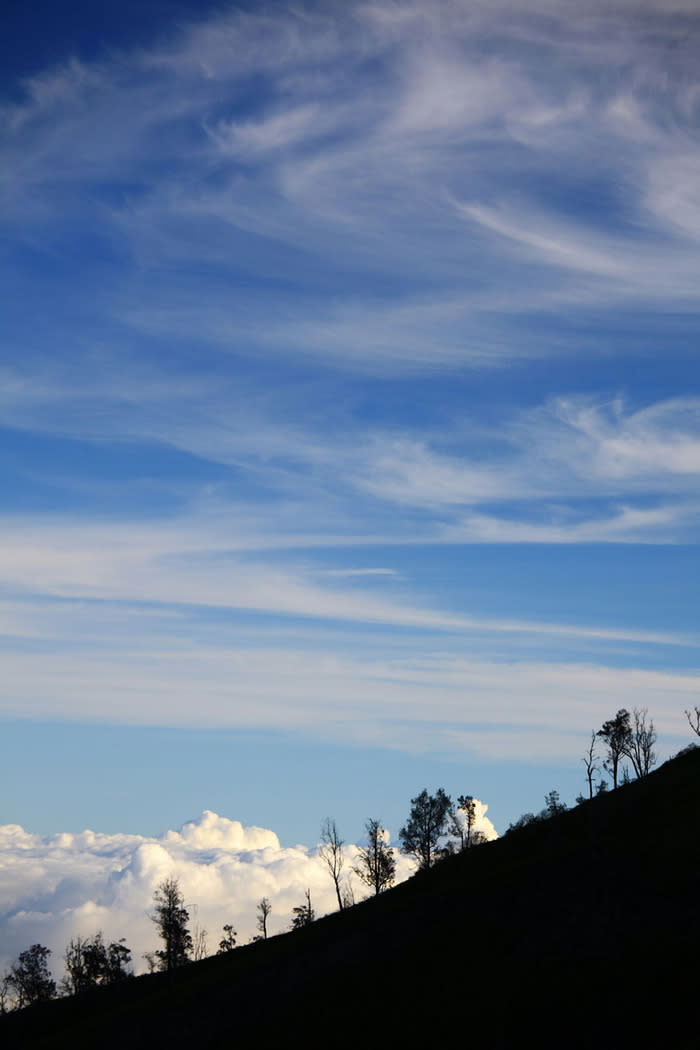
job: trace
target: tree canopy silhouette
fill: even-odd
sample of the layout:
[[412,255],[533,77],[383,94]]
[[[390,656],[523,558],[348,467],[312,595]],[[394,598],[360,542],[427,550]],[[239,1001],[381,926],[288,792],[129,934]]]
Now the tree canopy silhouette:
[[66,976],[63,980],[63,988],[70,994],[79,995],[91,987],[113,984],[131,975],[127,968],[131,958],[131,951],[125,944],[124,939],[105,945],[102,933],[99,931],[91,938],[72,937],[66,949],[64,957],[66,972]]
[[54,997],[56,993],[56,985],[49,971],[48,958],[51,954],[51,949],[36,943],[21,953],[7,975],[7,983],[13,994],[18,1008],[22,1008],[37,1002],[45,1001]]
[[311,925],[315,919],[315,913],[311,903],[310,889],[308,887],[305,892],[305,900],[303,904],[293,908],[293,916],[291,926],[292,929],[299,929]]
[[154,893],[155,908],[150,917],[154,923],[164,944],[164,948],[157,950],[155,954],[160,961],[160,969],[172,974],[176,969],[189,961],[193,946],[192,937],[188,929],[189,913],[184,904],[184,899],[177,879],[170,877],[163,880],[156,889]]
[[605,722],[597,734],[605,743],[607,747],[607,754],[604,764],[605,768],[610,772],[613,778],[613,787],[618,788],[618,774],[620,761],[627,753],[632,733],[630,713],[624,708],[618,711],[614,718]]
[[433,796],[425,789],[411,801],[411,809],[408,822],[399,832],[403,852],[415,857],[421,870],[428,869],[445,852],[440,846],[440,839],[446,834],[448,821],[452,808],[451,798],[440,787]]

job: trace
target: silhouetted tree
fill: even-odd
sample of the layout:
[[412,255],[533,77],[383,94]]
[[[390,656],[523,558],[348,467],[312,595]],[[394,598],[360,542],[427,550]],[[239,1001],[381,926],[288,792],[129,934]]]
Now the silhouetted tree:
[[131,975],[127,968],[131,958],[131,953],[123,940],[105,945],[101,930],[92,938],[71,938],[64,955],[66,974],[62,981],[62,988],[67,994],[77,995],[92,987],[115,983]]
[[614,718],[605,722],[596,735],[603,739],[607,747],[607,756],[603,766],[612,774],[614,788],[618,787],[618,772],[620,761],[627,753],[632,732],[629,712],[625,709],[620,709]]
[[184,899],[177,879],[170,877],[161,882],[154,893],[155,908],[150,918],[154,922],[165,947],[156,951],[156,955],[160,962],[160,969],[172,975],[177,968],[187,963],[193,948],[193,940],[188,928],[189,913],[184,904]]
[[272,910],[271,903],[267,897],[263,897],[257,905],[257,927],[263,940],[267,938],[267,920]]
[[343,902],[343,908],[346,909],[354,906],[355,902],[354,890],[348,879],[343,884],[342,896]]
[[359,849],[358,865],[352,868],[361,881],[373,889],[376,896],[386,888],[392,885],[395,879],[396,864],[393,849],[387,845],[386,832],[378,820],[370,818],[365,825],[368,840],[367,846]]
[[5,973],[0,979],[0,1015],[3,1015],[7,1013],[11,1003],[11,993],[9,979],[9,973]]
[[696,705],[691,712],[688,708],[685,712],[690,727],[693,732],[700,737],[700,705]]
[[339,910],[343,911],[344,905],[341,875],[344,863],[344,857],[342,849],[344,842],[340,837],[334,820],[326,817],[321,827],[321,845],[319,849],[319,855],[326,865],[334,883]]
[[21,1008],[37,1002],[52,999],[56,994],[56,985],[49,971],[48,958],[51,954],[51,950],[37,943],[20,954],[17,961],[12,965],[6,979],[8,987],[13,995],[16,1007]]
[[628,744],[625,753],[630,760],[637,778],[645,777],[658,760],[653,748],[657,738],[653,722],[648,716],[648,708],[639,709],[634,707],[633,717]]
[[526,812],[517,819],[509,824],[506,833],[519,830],[530,825],[538,823],[541,818],[530,812]]
[[589,748],[582,760],[586,769],[586,776],[589,788],[589,799],[593,799],[593,779],[594,775],[598,770],[596,751],[596,743],[597,735],[595,731],[591,731],[591,736]]
[[127,968],[131,961],[131,950],[125,945],[125,938],[121,938],[118,942],[111,942],[107,950],[107,983],[112,984],[116,983],[127,977],[133,976],[133,972]]
[[468,849],[474,842],[474,826],[476,819],[476,804],[473,797],[462,795],[457,798],[457,807],[450,815],[449,833],[458,839],[460,850]]
[[411,810],[408,822],[399,832],[403,852],[415,856],[421,870],[427,869],[445,853],[439,846],[440,839],[446,834],[447,821],[452,807],[451,798],[440,787],[435,795],[429,795],[425,789],[417,796],[411,800]]
[[207,938],[207,930],[196,924],[193,930],[192,937],[192,957],[193,961],[198,961],[207,957],[208,953]]
[[558,791],[552,789],[545,797],[545,807],[540,816],[543,818],[550,818],[567,811],[567,806],[560,801],[560,797]]
[[62,991],[68,995],[80,995],[90,984],[88,977],[84,954],[84,948],[86,941],[78,936],[71,939],[65,950],[64,959],[66,975],[61,982]]
[[310,889],[307,888],[305,895],[305,904],[293,908],[293,917],[291,927],[293,929],[299,929],[311,925],[315,919],[315,913],[311,903]]
[[224,935],[219,943],[217,954],[225,954],[233,950],[236,946],[236,935],[237,931],[233,928],[232,924],[224,924],[223,929]]

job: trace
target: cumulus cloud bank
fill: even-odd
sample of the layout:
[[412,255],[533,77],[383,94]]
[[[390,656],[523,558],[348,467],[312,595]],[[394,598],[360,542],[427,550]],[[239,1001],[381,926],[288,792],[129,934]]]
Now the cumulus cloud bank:
[[[268,929],[274,935],[290,927],[292,909],[301,903],[308,887],[317,916],[336,910],[334,887],[316,847],[282,847],[274,831],[241,823],[206,810],[196,819],[157,838],[131,834],[104,834],[87,830],[78,834],[63,833],[42,837],[13,824],[0,826],[0,968],[5,968],[24,949],[37,941],[51,948],[55,974],[62,973],[61,958],[71,936],[89,936],[102,929],[107,940],[126,937],[137,972],[146,968],[141,954],[159,947],[155,929],[148,919],[156,886],[167,876],[177,877],[190,910],[191,924],[207,931],[208,953],[215,953],[224,923],[231,923],[238,932],[238,944],[246,944],[255,933],[255,908],[263,895],[273,903]],[[351,871],[359,850],[355,844],[346,845],[346,867],[357,901],[365,895],[365,889]],[[477,826],[490,840],[498,836],[486,813],[487,805],[477,802]],[[414,872],[414,862],[397,853],[397,881],[403,881]]]

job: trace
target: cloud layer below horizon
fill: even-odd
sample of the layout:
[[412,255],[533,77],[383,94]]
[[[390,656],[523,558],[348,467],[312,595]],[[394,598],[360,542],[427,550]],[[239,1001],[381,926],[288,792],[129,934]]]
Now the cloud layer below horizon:
[[[256,932],[256,905],[264,895],[273,903],[268,932],[273,936],[290,928],[293,908],[303,903],[306,889],[310,889],[313,907],[319,917],[337,908],[333,883],[316,849],[299,845],[283,849],[274,831],[244,825],[206,810],[195,820],[154,839],[132,834],[103,834],[87,830],[79,834],[35,835],[16,825],[0,826],[0,972],[23,950],[38,941],[51,949],[54,974],[61,975],[64,948],[72,936],[90,937],[101,929],[107,941],[125,937],[137,972],[147,969],[141,953],[160,947],[156,932],[149,920],[155,887],[166,877],[178,878],[190,915],[190,927],[207,931],[208,954],[215,953],[227,922],[237,930],[239,945],[247,943]],[[357,901],[368,894],[351,869],[357,862],[358,847],[350,843],[344,847],[345,869]],[[498,837],[486,813],[488,807],[477,800],[477,827],[489,840]],[[397,852],[397,881],[402,881],[415,871],[412,860]]]

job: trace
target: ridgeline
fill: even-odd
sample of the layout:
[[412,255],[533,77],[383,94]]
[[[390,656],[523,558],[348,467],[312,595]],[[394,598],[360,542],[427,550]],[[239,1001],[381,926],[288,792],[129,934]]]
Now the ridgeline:
[[700,748],[684,752],[647,777],[585,803],[575,809],[443,861],[397,887],[348,910],[316,921],[312,926],[182,967],[171,984],[165,974],[147,975],[77,998],[57,1000],[0,1017],[0,1045],[7,1050],[206,1048],[295,1046],[363,1050],[389,1046],[562,1047],[620,1048],[661,1046],[681,1050],[699,1047],[697,1002],[700,936]]

